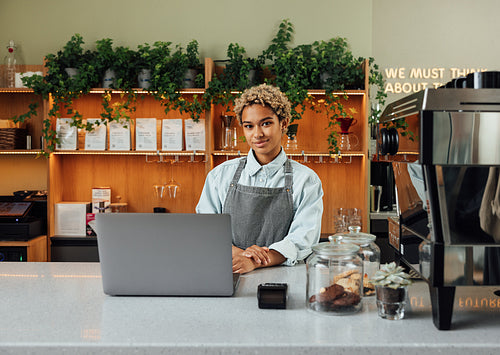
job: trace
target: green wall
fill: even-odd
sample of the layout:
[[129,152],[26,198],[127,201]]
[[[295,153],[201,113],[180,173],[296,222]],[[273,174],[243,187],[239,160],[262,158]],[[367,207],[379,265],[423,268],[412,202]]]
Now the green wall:
[[[372,35],[373,55],[383,72],[388,68],[404,68],[405,78],[387,79],[387,83],[393,85],[407,83],[415,84],[417,90],[419,83],[431,84],[440,82],[445,83],[452,79],[452,74],[477,69],[500,70],[500,23],[499,19],[500,0],[417,0],[373,0],[373,26]],[[443,78],[430,78],[410,77],[412,68],[443,68]],[[409,93],[389,94],[387,102],[393,101]]]
[[186,45],[191,39],[197,39],[200,44],[200,56],[225,60],[228,43],[236,42],[245,47],[250,56],[258,55],[267,46],[274,35],[282,19],[288,18],[296,27],[295,44],[308,43],[337,36],[347,37],[354,54],[365,57],[371,55],[372,0],[356,0],[352,1],[338,0],[254,0],[250,1],[234,0],[45,0],[0,0],[0,48],[4,51],[9,39],[14,39],[19,45],[19,55],[25,64],[41,64],[45,54],[55,52],[63,46],[74,33],[81,33],[89,48],[94,46],[95,41],[102,38],[112,38],[117,45],[125,45],[135,49],[138,44],[160,40]]

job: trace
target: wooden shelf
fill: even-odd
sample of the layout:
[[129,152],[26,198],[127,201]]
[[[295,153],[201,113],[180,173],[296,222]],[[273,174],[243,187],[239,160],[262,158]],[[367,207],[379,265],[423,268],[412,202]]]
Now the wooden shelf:
[[14,150],[0,150],[0,155],[38,155],[42,153],[42,151],[37,149],[29,150],[16,149]]
[[27,262],[45,262],[48,260],[47,255],[47,235],[42,235],[27,241],[0,241],[0,246],[5,247],[27,247]]
[[35,92],[31,89],[25,88],[0,88],[0,93],[33,93]]
[[[350,96],[354,96],[358,95],[359,96],[364,96],[368,93],[364,90],[346,90],[344,91],[340,91],[332,92],[333,95],[340,95],[344,96],[345,95]],[[308,94],[311,95],[326,95],[326,94],[325,90],[319,89],[310,89],[312,90],[308,90]]]
[[[292,152],[286,151],[287,156],[294,157],[301,157],[305,156],[310,157],[331,157],[333,158],[339,156],[344,156],[361,157],[365,156],[365,153],[361,151],[351,151],[344,153],[336,154],[332,154],[325,152]],[[217,150],[212,153],[213,155],[218,156],[244,156],[248,154],[248,152],[243,152],[231,150]]]
[[173,156],[171,157],[180,156],[184,157],[189,156],[205,156],[204,151],[113,151],[105,150],[107,151],[87,150],[72,150],[62,151],[53,151],[50,155],[100,155],[104,156],[113,155],[138,156]]

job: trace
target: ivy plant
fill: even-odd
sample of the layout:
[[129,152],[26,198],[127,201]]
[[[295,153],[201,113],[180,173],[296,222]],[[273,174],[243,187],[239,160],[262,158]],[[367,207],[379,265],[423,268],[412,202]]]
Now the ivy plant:
[[227,56],[229,59],[222,62],[226,63],[224,69],[220,75],[215,74],[205,92],[203,99],[208,109],[211,104],[222,104],[227,113],[233,104],[235,99],[240,95],[242,91],[258,83],[258,78],[256,81],[252,80],[250,73],[253,69],[259,74],[262,69],[262,65],[264,58],[251,58],[247,56],[245,48],[237,43],[230,43],[227,49]]

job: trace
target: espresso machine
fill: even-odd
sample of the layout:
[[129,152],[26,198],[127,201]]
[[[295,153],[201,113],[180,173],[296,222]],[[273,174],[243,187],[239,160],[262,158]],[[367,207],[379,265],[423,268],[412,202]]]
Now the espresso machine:
[[471,73],[467,78],[456,79],[439,89],[426,89],[389,104],[381,115],[377,129],[377,154],[372,158],[376,161],[392,162],[396,186],[398,216],[397,227],[392,229],[389,222],[389,244],[396,249],[399,260],[419,275],[428,283],[431,298],[433,321],[439,330],[450,330],[456,286],[500,286],[500,72]]

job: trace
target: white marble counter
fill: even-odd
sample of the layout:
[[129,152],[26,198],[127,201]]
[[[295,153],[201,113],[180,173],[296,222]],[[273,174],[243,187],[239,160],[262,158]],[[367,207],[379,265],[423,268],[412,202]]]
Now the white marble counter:
[[[409,289],[411,304],[403,321],[390,321],[377,317],[374,297],[365,298],[362,312],[349,316],[324,316],[305,309],[305,266],[281,267],[259,270],[243,276],[235,297],[229,298],[112,297],[102,294],[99,263],[0,263],[0,354],[24,353],[49,354],[129,353],[140,354],[207,354],[212,353],[223,354],[405,354],[500,354],[500,298],[492,294],[493,288],[457,289],[452,331],[439,331],[433,326],[427,285],[420,281]],[[287,310],[262,310],[257,307],[256,293],[258,284],[266,282],[287,282],[289,286],[289,301]],[[482,300],[488,305],[484,309],[474,307]]]

